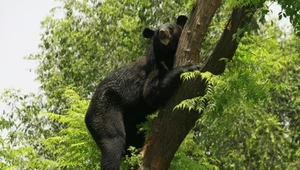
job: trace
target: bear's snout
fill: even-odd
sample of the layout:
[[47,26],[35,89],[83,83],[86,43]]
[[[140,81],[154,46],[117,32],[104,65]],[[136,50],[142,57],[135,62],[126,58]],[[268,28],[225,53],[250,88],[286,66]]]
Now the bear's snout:
[[169,31],[164,29],[160,29],[162,30],[159,30],[159,38],[162,44],[163,43],[164,45],[168,45],[169,41],[170,43],[171,36]]

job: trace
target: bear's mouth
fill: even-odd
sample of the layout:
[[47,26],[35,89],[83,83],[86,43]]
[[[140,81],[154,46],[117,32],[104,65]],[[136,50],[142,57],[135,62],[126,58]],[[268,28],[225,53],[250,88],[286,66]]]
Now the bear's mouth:
[[162,29],[160,30],[159,31],[159,38],[162,44],[167,45],[169,44],[171,37],[170,32],[168,30]]
[[161,39],[161,41],[160,39],[161,43],[167,46],[169,44],[170,40],[171,39]]

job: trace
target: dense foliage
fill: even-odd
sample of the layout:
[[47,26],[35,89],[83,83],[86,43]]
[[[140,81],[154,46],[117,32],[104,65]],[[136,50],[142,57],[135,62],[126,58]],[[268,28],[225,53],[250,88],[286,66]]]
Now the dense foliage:
[[[218,169],[296,169],[300,164],[299,159],[300,154],[298,133],[299,128],[294,123],[298,124],[299,102],[299,83],[295,82],[295,77],[300,76],[294,74],[300,68],[296,65],[299,63],[299,50],[292,48],[290,52],[285,52],[281,45],[290,43],[293,38],[284,40],[278,44],[274,28],[268,27],[269,32],[259,35],[248,35],[243,38],[232,62],[228,63],[226,72],[220,76],[215,76],[205,73],[201,75],[208,79],[210,85],[204,98],[199,98],[183,101],[177,108],[187,107],[190,109],[204,110],[204,115],[198,122],[193,131],[186,140],[187,145],[182,144],[181,149],[186,155],[190,155],[194,163],[193,167],[189,167],[185,169],[197,169],[198,163],[207,168]],[[178,162],[184,161],[186,158],[180,156],[178,152]],[[179,165],[174,159],[174,169]],[[285,98],[287,90],[289,95],[288,99]],[[191,77],[188,73],[186,76]]]
[[[123,1],[111,0],[104,1],[86,0],[81,1],[71,0],[61,0],[61,6],[54,9],[41,23],[45,33],[41,34],[40,53],[27,57],[40,62],[36,71],[38,80],[41,84],[41,90],[39,94],[24,94],[16,90],[7,90],[1,96],[0,100],[8,106],[0,119],[0,130],[2,135],[0,139],[0,169],[93,169],[99,167],[99,153],[96,146],[85,127],[83,120],[89,101],[90,96],[98,82],[112,70],[123,65],[131,62],[143,54],[146,42],[140,34],[144,27],[153,27],[161,23],[174,20],[178,14],[188,14],[194,2],[189,0],[179,1],[153,1],[127,0]],[[203,116],[182,144],[174,158],[170,169],[288,169],[295,169],[300,166],[300,138],[299,134],[300,90],[300,55],[299,38],[292,33],[288,34],[278,28],[276,24],[271,25],[264,23],[257,32],[249,32],[241,41],[233,61],[229,62],[225,73],[219,76],[213,76],[208,73],[201,74],[208,79],[209,85],[206,96],[184,101],[177,108],[186,107],[204,112]],[[250,3],[250,1],[229,1],[224,3],[218,12],[207,36],[209,37],[202,50],[200,55],[208,55],[226,21],[221,19],[227,16],[231,8],[236,6]],[[288,15],[296,33],[299,29],[299,2],[278,0],[285,10],[279,17]],[[127,157],[123,165],[124,169],[141,162],[135,153],[131,158]],[[146,123],[141,126],[141,130],[149,129],[150,123]],[[183,77],[197,76],[196,73],[190,73]]]

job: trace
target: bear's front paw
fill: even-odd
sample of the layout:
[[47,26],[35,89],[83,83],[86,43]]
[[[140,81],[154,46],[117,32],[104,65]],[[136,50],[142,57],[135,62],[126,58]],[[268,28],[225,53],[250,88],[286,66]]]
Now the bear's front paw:
[[188,69],[188,71],[191,71],[200,70],[200,65],[196,64],[191,64]]

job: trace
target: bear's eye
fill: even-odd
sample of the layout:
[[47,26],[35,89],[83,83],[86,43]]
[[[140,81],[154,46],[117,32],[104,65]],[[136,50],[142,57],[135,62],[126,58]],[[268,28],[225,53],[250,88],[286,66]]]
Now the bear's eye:
[[158,28],[155,32],[155,36],[158,36],[159,34],[159,30]]
[[173,27],[169,27],[169,33],[172,34],[173,34],[174,30],[174,28]]

